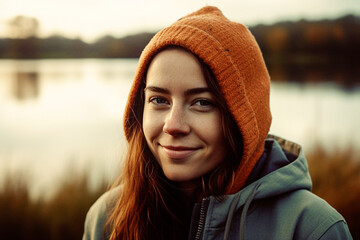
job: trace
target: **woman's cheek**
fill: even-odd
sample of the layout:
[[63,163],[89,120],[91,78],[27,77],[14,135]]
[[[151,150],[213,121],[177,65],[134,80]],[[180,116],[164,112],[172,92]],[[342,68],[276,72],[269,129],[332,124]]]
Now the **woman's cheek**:
[[149,107],[145,107],[144,109],[143,118],[143,129],[145,137],[148,142],[152,140],[155,136],[156,138],[156,133],[160,131],[161,129],[161,114],[153,110],[149,109]]

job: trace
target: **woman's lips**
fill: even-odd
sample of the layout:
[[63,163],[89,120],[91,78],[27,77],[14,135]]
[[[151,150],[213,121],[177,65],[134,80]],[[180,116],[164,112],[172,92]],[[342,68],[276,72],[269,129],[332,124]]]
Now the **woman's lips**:
[[182,146],[165,146],[161,145],[166,155],[171,159],[183,159],[188,157],[192,155],[193,153],[199,149],[200,148],[194,148]]

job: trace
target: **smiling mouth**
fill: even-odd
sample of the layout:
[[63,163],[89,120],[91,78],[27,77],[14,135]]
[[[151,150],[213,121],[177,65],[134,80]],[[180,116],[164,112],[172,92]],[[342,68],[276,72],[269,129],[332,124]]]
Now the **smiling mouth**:
[[196,151],[200,149],[201,148],[196,148],[181,146],[168,146],[160,145],[163,149],[166,155],[171,159],[183,159],[188,157],[195,153]]

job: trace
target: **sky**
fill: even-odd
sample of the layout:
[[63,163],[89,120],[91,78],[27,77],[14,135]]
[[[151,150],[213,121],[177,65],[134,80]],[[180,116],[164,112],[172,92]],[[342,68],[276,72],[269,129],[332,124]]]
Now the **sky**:
[[80,37],[84,40],[90,42],[102,36],[109,34],[120,37],[141,32],[153,32],[167,26],[187,14],[207,5],[216,6],[231,20],[243,23],[249,26],[260,24],[269,24],[279,21],[289,20],[334,18],[348,14],[360,15],[360,0],[235,0],[0,0],[0,37],[7,37],[7,22],[16,16],[21,15],[36,18],[40,23],[40,38],[55,34],[59,34],[69,37]]

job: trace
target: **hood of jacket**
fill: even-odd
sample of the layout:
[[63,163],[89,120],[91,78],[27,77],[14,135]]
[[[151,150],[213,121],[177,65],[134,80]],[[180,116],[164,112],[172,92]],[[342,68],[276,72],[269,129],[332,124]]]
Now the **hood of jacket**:
[[251,203],[257,200],[272,198],[284,194],[301,189],[311,190],[312,184],[308,169],[307,162],[300,146],[283,139],[270,135],[265,143],[265,149],[264,153],[257,163],[249,177],[245,187],[237,193],[223,196],[221,199],[213,197],[203,200],[202,204],[206,204],[206,219],[204,228],[215,228],[225,225],[224,239],[226,239],[230,232],[230,227],[235,213],[241,212],[240,231],[244,231],[245,227],[245,219]]
[[[218,203],[228,205],[236,196],[240,196],[236,207],[241,207],[249,198],[256,187],[256,192],[252,200],[267,198],[286,193],[287,192],[302,189],[312,190],[312,183],[308,169],[308,165],[302,150],[301,146],[297,144],[269,134],[269,136],[265,143],[265,151],[250,175],[247,182],[247,186],[237,193],[230,195],[226,195],[224,199],[220,202],[214,199],[214,204]],[[220,210],[219,209],[219,216],[221,215]]]

